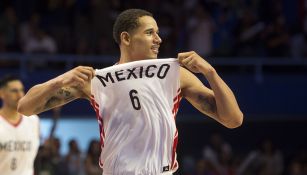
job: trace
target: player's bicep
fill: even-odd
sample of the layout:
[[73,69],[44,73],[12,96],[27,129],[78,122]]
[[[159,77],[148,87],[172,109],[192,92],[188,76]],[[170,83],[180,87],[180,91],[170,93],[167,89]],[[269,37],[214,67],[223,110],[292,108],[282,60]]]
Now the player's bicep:
[[181,82],[181,88],[183,97],[184,97],[196,108],[201,112],[213,118],[217,118],[217,110],[216,103],[213,91],[205,86],[203,84],[196,76],[187,70],[183,68],[182,68],[180,72]]

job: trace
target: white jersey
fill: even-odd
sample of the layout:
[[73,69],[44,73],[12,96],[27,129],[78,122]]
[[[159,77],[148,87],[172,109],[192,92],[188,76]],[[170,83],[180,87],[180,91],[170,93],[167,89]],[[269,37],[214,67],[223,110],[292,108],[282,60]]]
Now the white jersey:
[[112,66],[104,69],[96,70],[96,75],[91,82],[92,104],[96,112],[100,128],[100,133],[102,149],[100,160],[100,164],[103,169],[103,175],[148,175],[171,174],[177,170],[178,166],[176,159],[176,150],[178,134],[175,123],[175,116],[178,110],[180,98],[180,91],[179,64],[177,59],[171,58],[167,59],[143,60]]
[[8,122],[4,117],[0,115],[0,174],[7,175],[34,175],[34,160],[36,156],[38,150],[39,144],[39,118],[35,115],[28,117],[22,116],[19,122],[14,125]]

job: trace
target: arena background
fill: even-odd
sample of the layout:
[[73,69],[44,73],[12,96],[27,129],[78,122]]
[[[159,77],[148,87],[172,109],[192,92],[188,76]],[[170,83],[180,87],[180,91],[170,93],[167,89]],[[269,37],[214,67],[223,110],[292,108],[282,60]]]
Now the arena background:
[[[188,103],[184,99],[181,103],[176,123],[179,131],[178,158],[180,167],[176,174],[195,175],[199,172],[217,174],[257,174],[273,175],[277,174],[292,175],[296,173],[307,174],[307,102],[307,0],[199,0],[171,0],[167,1],[135,0],[131,1],[117,0],[105,1],[101,0],[1,0],[0,7],[0,75],[11,74],[19,75],[24,82],[27,90],[32,86],[50,79],[78,65],[89,65],[95,68],[101,68],[112,65],[118,61],[118,49],[112,38],[112,25],[117,13],[128,8],[141,8],[151,11],[154,15],[160,28],[160,34],[163,41],[160,53],[161,58],[176,57],[178,52],[194,50],[201,54],[213,66],[232,89],[244,114],[244,123],[240,128],[229,130],[209,118],[205,118]],[[68,141],[75,138],[84,157],[89,143],[93,139],[99,139],[98,125],[95,119],[95,114],[87,100],[69,103],[59,111],[50,111],[41,114],[42,146],[49,138],[57,114],[59,115],[53,136],[61,141],[60,155],[63,159],[69,150]],[[274,152],[268,153],[262,149],[265,141],[272,143]],[[216,147],[212,145],[212,136],[220,135],[221,143]],[[216,163],[208,153],[208,149],[218,156]],[[258,158],[250,156],[255,152],[259,153]],[[206,83],[205,79],[200,76],[201,80]]]

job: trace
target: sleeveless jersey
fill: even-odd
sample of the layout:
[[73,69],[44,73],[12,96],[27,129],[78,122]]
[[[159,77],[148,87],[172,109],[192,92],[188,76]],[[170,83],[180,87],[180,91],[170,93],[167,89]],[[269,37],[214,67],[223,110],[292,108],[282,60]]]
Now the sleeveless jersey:
[[179,106],[179,102],[181,98],[180,91],[179,64],[177,59],[170,58],[168,59],[162,59],[135,61],[102,69],[96,71],[91,83],[91,103],[95,110],[100,128],[101,149],[100,162],[104,175],[147,175],[170,174],[176,171],[178,167],[176,159],[176,150],[178,134],[175,123],[175,117]]
[[35,115],[28,117],[22,116],[19,122],[14,125],[8,122],[5,118],[0,115],[0,174],[7,175],[34,175],[34,160],[36,156],[38,150],[39,144],[39,118]]

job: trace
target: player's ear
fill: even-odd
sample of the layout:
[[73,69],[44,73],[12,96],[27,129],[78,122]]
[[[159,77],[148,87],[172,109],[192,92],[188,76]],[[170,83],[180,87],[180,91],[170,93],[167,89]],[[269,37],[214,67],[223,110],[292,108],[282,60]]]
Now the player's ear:
[[128,46],[129,44],[130,46],[130,39],[131,41],[130,34],[127,32],[122,32],[120,36],[121,42],[123,44]]

